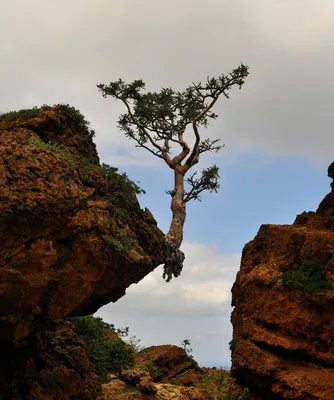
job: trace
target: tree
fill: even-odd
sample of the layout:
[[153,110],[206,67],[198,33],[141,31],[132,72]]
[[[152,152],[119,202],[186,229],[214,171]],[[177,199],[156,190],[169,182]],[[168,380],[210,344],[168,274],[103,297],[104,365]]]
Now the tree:
[[[155,156],[163,160],[174,173],[174,188],[168,192],[172,197],[171,202],[172,219],[169,230],[165,236],[166,242],[166,253],[163,277],[170,281],[173,275],[177,277],[181,272],[184,259],[183,253],[179,250],[183,239],[183,231],[186,215],[186,204],[191,200],[201,200],[200,195],[203,191],[217,192],[219,188],[219,168],[215,165],[203,170],[199,176],[197,170],[186,178],[186,174],[198,163],[201,155],[208,152],[217,152],[221,150],[220,139],[201,138],[199,131],[200,126],[207,127],[209,119],[217,119],[217,114],[213,113],[212,109],[221,95],[229,99],[229,91],[235,86],[241,88],[248,74],[248,67],[242,64],[229,74],[207,79],[206,83],[194,83],[181,93],[170,88],[162,88],[160,92],[145,92],[145,83],[140,79],[127,84],[122,79],[112,82],[108,85],[102,84],[96,85],[104,97],[110,96],[124,104],[126,112],[119,117],[118,126],[125,136],[135,141],[137,147],[142,147]],[[194,140],[193,146],[189,146],[185,139],[186,130],[188,126],[192,128]],[[173,158],[171,152],[172,146],[180,148],[178,152]],[[188,186],[185,190],[185,182]]]
[[181,343],[182,346],[184,350],[187,354],[189,357],[194,358],[191,355],[192,351],[193,351],[191,347],[190,349],[191,341],[190,339],[184,339]]

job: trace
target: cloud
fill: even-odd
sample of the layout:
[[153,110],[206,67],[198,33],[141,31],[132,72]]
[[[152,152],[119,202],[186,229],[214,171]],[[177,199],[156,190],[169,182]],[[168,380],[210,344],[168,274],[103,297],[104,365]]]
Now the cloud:
[[122,298],[114,305],[110,305],[110,310],[136,315],[151,316],[205,316],[219,315],[230,308],[231,295],[230,291],[239,267],[240,259],[240,254],[221,254],[216,246],[192,242],[185,242],[182,247],[186,255],[184,266],[181,276],[167,284],[162,278],[162,267],[158,268],[137,284],[132,285],[127,291],[126,296]]
[[[163,86],[170,86],[181,89],[196,81],[231,70],[242,61],[251,67],[251,74],[241,92],[234,91],[229,101],[221,100],[217,106],[218,120],[212,123],[207,132],[212,137],[222,137],[226,147],[223,157],[253,151],[272,157],[287,155],[299,155],[311,161],[326,164],[331,160],[334,137],[331,130],[334,123],[333,105],[334,81],[330,79],[334,65],[334,56],[331,50],[334,34],[332,19],[334,4],[331,0],[323,0],[316,4],[310,0],[281,1],[271,0],[237,0],[233,1],[211,0],[205,2],[193,0],[157,2],[153,0],[131,1],[84,0],[60,1],[53,3],[36,0],[12,0],[0,14],[1,51],[2,57],[0,84],[0,110],[30,107],[38,104],[63,102],[72,104],[81,110],[92,123],[98,134],[96,140],[99,152],[111,154],[116,159],[117,152],[125,153],[116,161],[122,164],[157,166],[144,151],[133,157],[133,143],[123,138],[117,127],[117,116],[122,110],[121,105],[101,97],[96,88],[97,83],[107,83],[120,77],[126,81],[141,78],[146,81],[149,90],[156,90]],[[32,30],[31,19],[36,21]]]
[[147,346],[165,344],[172,344],[179,345],[184,338],[189,338],[194,352],[195,359],[202,364],[229,365],[230,353],[227,345],[232,336],[230,320],[231,306],[231,288],[240,264],[240,254],[222,254],[216,245],[207,245],[195,242],[184,242],[182,248],[186,255],[186,260],[181,276],[167,283],[162,279],[162,267],[158,268],[137,284],[132,285],[127,291],[126,295],[117,302],[105,306],[98,311],[97,315],[118,327],[123,326],[130,326],[130,335],[135,335],[144,341],[140,344]]

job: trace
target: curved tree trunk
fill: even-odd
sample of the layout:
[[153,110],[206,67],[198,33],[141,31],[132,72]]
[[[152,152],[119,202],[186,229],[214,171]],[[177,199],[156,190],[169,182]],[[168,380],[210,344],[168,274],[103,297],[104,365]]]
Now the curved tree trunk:
[[176,166],[174,172],[174,189],[172,193],[171,207],[172,215],[172,219],[168,233],[166,235],[166,239],[170,241],[179,249],[181,245],[183,240],[183,229],[186,217],[186,205],[184,201],[184,176],[186,171],[180,166]]

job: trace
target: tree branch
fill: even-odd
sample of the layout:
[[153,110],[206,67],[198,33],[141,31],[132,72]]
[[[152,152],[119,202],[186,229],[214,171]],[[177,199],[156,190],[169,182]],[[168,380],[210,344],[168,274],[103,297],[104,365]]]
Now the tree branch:
[[135,147],[142,147],[146,149],[153,154],[158,157],[164,159],[164,160],[170,168],[174,169],[173,163],[172,163],[168,154],[163,148],[156,143],[154,141],[151,136],[147,131],[145,127],[140,124],[139,123],[134,116],[129,105],[127,101],[119,97],[118,97],[125,105],[127,109],[128,113],[132,120],[132,123],[144,132],[145,136],[146,137],[147,137],[151,144],[161,152],[161,154],[159,154],[143,144],[138,138],[133,135],[132,138],[139,144]]

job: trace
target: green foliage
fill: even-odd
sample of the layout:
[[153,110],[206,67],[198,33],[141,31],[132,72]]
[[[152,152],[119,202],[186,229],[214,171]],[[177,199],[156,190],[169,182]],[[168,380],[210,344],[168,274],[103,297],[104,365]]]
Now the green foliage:
[[186,183],[192,188],[186,192],[185,190],[184,197],[184,202],[187,202],[193,199],[196,200],[201,201],[200,193],[204,191],[209,191],[210,193],[214,192],[217,193],[220,187],[219,182],[219,168],[215,165],[205,169],[201,172],[201,176],[197,179],[197,172],[194,172],[191,176],[186,179]]
[[75,167],[77,163],[79,157],[75,155],[65,148],[61,146],[49,143],[45,143],[40,137],[36,137],[31,143],[33,146],[46,150],[54,152],[58,155],[66,160],[70,166]]
[[[136,140],[140,145],[148,143],[149,139],[144,130],[147,129],[155,134],[153,139],[157,141],[164,141],[165,138],[176,136],[181,130],[183,133],[186,128],[200,113],[204,112],[207,107],[207,101],[217,97],[222,94],[228,97],[229,90],[235,85],[241,88],[248,73],[248,67],[241,64],[238,68],[234,69],[231,74],[227,75],[222,74],[219,78],[208,78],[206,84],[198,83],[191,86],[182,92],[176,91],[170,88],[162,88],[160,92],[152,92],[142,93],[145,89],[145,83],[141,80],[136,80],[127,85],[122,79],[112,82],[108,85],[101,84],[96,85],[104,97],[110,96],[125,102],[133,102],[133,112],[120,115],[119,121],[119,128],[124,131],[126,136]],[[208,118],[213,119],[218,118],[216,114],[208,112],[197,122],[201,125],[207,126]]]
[[126,342],[128,346],[132,347],[132,348],[135,353],[138,353],[140,352],[145,348],[139,343],[143,340],[139,338],[138,339],[136,335],[133,335],[127,339]]
[[10,122],[18,119],[25,120],[31,119],[37,117],[41,112],[50,110],[54,107],[59,107],[60,112],[65,116],[69,124],[74,126],[77,129],[86,129],[89,135],[92,139],[95,135],[95,131],[89,128],[90,124],[81,113],[80,111],[73,107],[68,104],[57,104],[52,107],[47,105],[44,105],[40,107],[34,107],[30,109],[23,109],[16,111],[12,111],[4,113],[0,113],[0,122],[5,121]]
[[190,359],[192,360],[193,358],[194,357],[190,354],[194,351],[193,350],[191,347],[190,349],[191,341],[190,339],[184,339],[181,343],[182,346],[185,351]]
[[126,230],[120,230],[117,234],[116,236],[106,235],[103,236],[103,238],[108,245],[110,245],[115,248],[118,252],[123,253],[133,249],[138,242],[137,239],[130,236],[129,235]]
[[153,375],[158,371],[158,367],[151,361],[147,362],[145,366],[146,366],[146,370],[152,375]]
[[290,270],[286,272],[282,275],[282,280],[284,284],[292,288],[309,292],[320,293],[324,292],[331,287],[326,278],[325,269],[325,265],[321,262],[316,261],[306,260],[299,266],[295,266],[296,269]]
[[249,396],[249,390],[246,388],[242,388],[234,386],[231,378],[227,372],[223,370],[218,370],[217,372],[213,372],[205,375],[201,383],[202,388],[204,389],[209,398],[217,398],[221,400],[248,400]]
[[90,137],[93,138],[95,135],[95,131],[91,129],[90,128],[90,122],[86,120],[79,110],[74,107],[69,105],[70,104],[59,104],[56,106],[59,106],[62,113],[66,118],[69,124],[73,126],[75,128],[81,130],[87,130]]
[[[170,88],[163,88],[158,92],[146,92],[143,80],[136,80],[128,84],[121,79],[110,83],[97,85],[104,98],[109,96],[124,103],[126,113],[119,115],[118,126],[126,137],[136,142],[136,147],[142,147],[165,162],[174,172],[174,189],[166,192],[177,200],[178,206],[171,206],[174,219],[179,213],[181,223],[172,225],[167,235],[163,277],[168,282],[174,277],[179,276],[183,267],[184,255],[180,249],[186,210],[186,203],[191,200],[201,200],[200,194],[204,191],[217,192],[219,188],[219,168],[215,165],[203,170],[199,178],[196,171],[185,182],[185,176],[191,168],[199,162],[200,155],[207,152],[219,152],[223,146],[219,144],[220,139],[201,138],[199,131],[200,126],[207,127],[209,119],[216,119],[217,115],[212,110],[219,97],[224,96],[228,99],[230,90],[235,86],[242,87],[248,74],[248,67],[242,64],[227,75],[207,79],[206,83],[194,83],[183,91],[177,91]],[[192,128],[194,137],[194,145],[190,147],[184,137],[188,126]],[[173,157],[171,148],[178,145],[179,152]],[[189,191],[184,191],[184,182],[190,186]]]
[[[82,181],[87,184],[92,184],[92,179],[89,173],[93,170],[96,170],[110,184],[107,196],[108,196],[112,202],[115,208],[115,214],[117,210],[120,215],[122,210],[131,205],[130,199],[133,193],[139,194],[143,194],[146,192],[138,186],[136,182],[131,181],[125,173],[117,173],[118,169],[103,163],[102,166],[95,164],[84,158],[72,153],[63,146],[44,142],[40,137],[37,137],[30,143],[34,146],[46,150],[54,152],[59,156],[66,160],[70,166],[76,168]],[[113,243],[117,246],[122,247],[122,240],[127,238],[120,238],[121,243]],[[134,244],[131,245],[128,239],[127,243],[133,247]]]
[[129,179],[126,173],[118,173],[118,168],[112,167],[107,164],[103,163],[101,167],[101,174],[104,179],[112,185],[116,187],[120,191],[125,193],[129,192],[133,192],[138,195],[147,193],[136,184],[139,182],[135,182]]
[[229,343],[229,348],[232,354],[233,354],[234,351],[239,340],[238,338],[236,338],[232,339]]
[[[88,356],[93,365],[95,373],[100,376],[103,382],[107,382],[109,379],[108,373],[115,373],[127,368],[133,367],[135,362],[133,349],[125,344],[122,340],[117,340],[112,342],[107,338],[106,329],[117,333],[113,325],[107,324],[100,318],[96,318],[92,316],[85,316],[81,317],[73,317],[68,319],[75,324],[77,334],[87,343],[88,349]],[[126,328],[120,331],[127,335],[128,329]]]
[[[183,91],[177,91],[170,88],[162,88],[160,92],[145,92],[145,83],[141,80],[135,80],[127,85],[121,78],[107,85],[103,84],[96,85],[104,97],[110,96],[122,102],[126,108],[126,113],[120,115],[118,122],[118,127],[128,138],[133,140],[137,143],[137,147],[143,147],[154,155],[164,160],[170,168],[174,169],[183,162],[190,168],[198,162],[200,154],[213,151],[218,152],[223,146],[218,144],[220,139],[201,139],[197,128],[201,125],[207,127],[209,119],[216,119],[217,115],[210,110],[221,95],[229,97],[228,93],[235,86],[242,87],[248,74],[248,67],[242,64],[227,75],[223,74],[216,78],[208,78],[206,83],[194,83]],[[205,190],[216,193],[219,188],[218,181],[218,168],[214,166],[203,171],[201,178],[195,178],[195,173],[187,181],[192,188],[186,195],[185,200],[200,199],[199,194]],[[183,138],[187,127],[190,123],[193,128],[196,140],[192,152]],[[172,145],[180,146],[181,153],[171,160],[170,157]]]
[[52,108],[48,105],[44,105],[40,107],[34,107],[30,109],[23,109],[15,111],[12,111],[4,113],[0,113],[0,122],[4,121],[9,122],[11,122],[18,119],[26,120],[37,117],[41,112],[50,110]]

